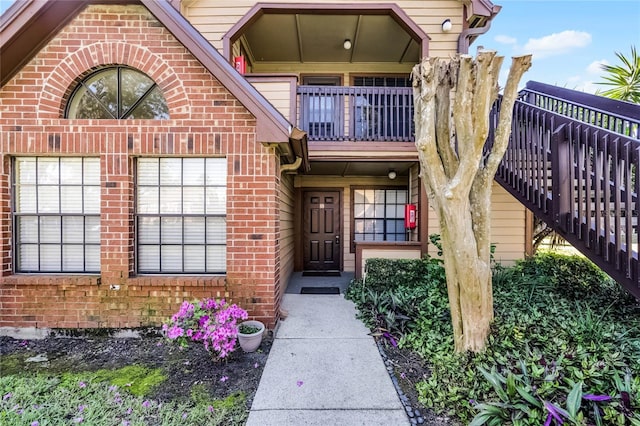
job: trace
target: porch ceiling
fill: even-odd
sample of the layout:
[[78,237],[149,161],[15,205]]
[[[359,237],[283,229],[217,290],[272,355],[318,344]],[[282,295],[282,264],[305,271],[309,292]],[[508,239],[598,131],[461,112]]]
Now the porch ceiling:
[[[247,27],[240,38],[253,63],[272,62],[373,62],[418,63],[420,55],[420,42],[404,29],[394,17],[388,14],[324,13],[267,13],[263,14]],[[345,40],[350,40],[351,48],[347,50],[343,47]]]
[[409,168],[416,162],[389,162],[367,161],[312,161],[310,164],[311,168],[308,174],[315,175],[340,176],[372,176],[377,177],[388,176],[389,171],[394,170],[398,177],[405,177],[409,175]]

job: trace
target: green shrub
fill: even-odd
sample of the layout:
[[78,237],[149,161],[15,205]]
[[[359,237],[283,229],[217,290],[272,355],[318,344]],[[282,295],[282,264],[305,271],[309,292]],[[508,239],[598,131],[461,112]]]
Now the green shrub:
[[362,316],[369,325],[389,327],[385,310],[399,308],[409,319],[399,343],[421,355],[430,365],[432,376],[416,385],[421,402],[437,411],[474,424],[508,424],[539,425],[549,420],[559,424],[559,419],[572,424],[640,424],[640,331],[638,327],[640,316],[637,302],[589,261],[579,257],[544,253],[517,263],[513,268],[497,268],[493,281],[495,316],[486,350],[479,354],[454,352],[451,326],[443,267],[432,259],[403,263],[387,260],[369,265],[366,283],[355,283],[349,293],[354,295]]

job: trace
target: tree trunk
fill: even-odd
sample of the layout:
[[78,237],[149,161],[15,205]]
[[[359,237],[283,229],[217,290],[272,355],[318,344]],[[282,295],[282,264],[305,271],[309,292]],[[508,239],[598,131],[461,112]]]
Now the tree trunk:
[[512,112],[517,94],[517,85],[522,75],[530,66],[530,56],[514,58],[502,101],[502,108],[491,152],[482,154],[488,133],[490,109],[498,94],[497,80],[502,60],[495,52],[484,51],[479,53],[475,61],[469,55],[462,55],[449,61],[435,58],[427,58],[413,70],[416,141],[421,168],[421,177],[430,200],[439,217],[443,256],[454,336],[455,350],[460,353],[467,350],[478,352],[484,350],[493,315],[490,221],[491,186],[498,166],[506,150],[510,133]]

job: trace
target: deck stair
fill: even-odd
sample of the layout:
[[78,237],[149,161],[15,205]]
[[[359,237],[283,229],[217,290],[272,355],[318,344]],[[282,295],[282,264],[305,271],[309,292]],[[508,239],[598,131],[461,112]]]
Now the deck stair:
[[[640,106],[535,82],[528,82],[515,105],[510,144],[496,176],[496,181],[576,248],[624,286],[633,295],[640,298],[640,265],[638,259],[638,243],[640,233],[638,195],[640,191],[640,180],[637,176],[640,165]],[[498,100],[492,112],[492,127],[487,145],[491,146],[500,105]]]

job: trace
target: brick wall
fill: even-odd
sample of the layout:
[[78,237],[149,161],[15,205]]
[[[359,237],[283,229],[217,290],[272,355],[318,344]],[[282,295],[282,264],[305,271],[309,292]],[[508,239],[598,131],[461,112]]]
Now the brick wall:
[[[174,312],[182,301],[205,297],[226,297],[249,311],[250,315],[272,326],[277,308],[274,294],[279,278],[276,271],[279,206],[278,201],[278,161],[274,152],[255,141],[255,119],[162,25],[142,6],[94,6],[83,11],[65,28],[18,74],[0,90],[0,213],[1,217],[0,238],[0,326],[73,327],[131,327],[158,324]],[[137,156],[211,156],[227,158],[227,276],[134,276],[134,191],[133,166]],[[11,157],[24,155],[77,156],[101,156],[101,275],[78,275],[14,274],[12,270]],[[78,78],[102,66],[111,64],[129,65],[149,75],[162,90],[169,107],[170,120],[62,120],[67,100]],[[118,285],[120,290],[112,290],[110,285]]]

